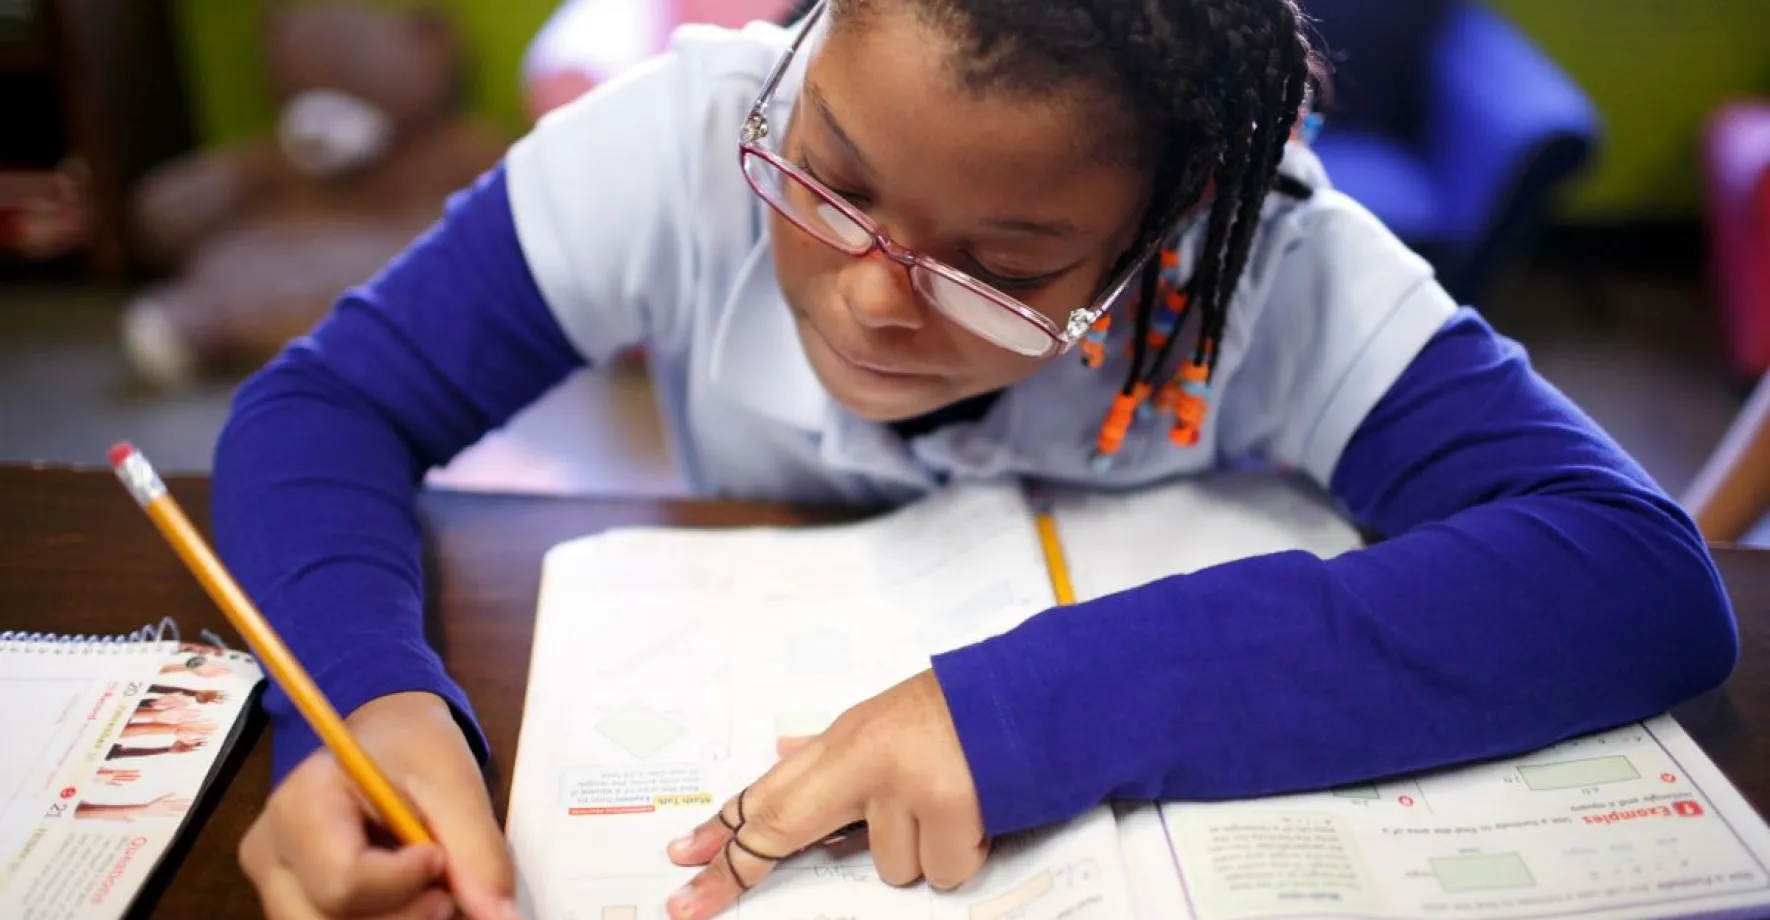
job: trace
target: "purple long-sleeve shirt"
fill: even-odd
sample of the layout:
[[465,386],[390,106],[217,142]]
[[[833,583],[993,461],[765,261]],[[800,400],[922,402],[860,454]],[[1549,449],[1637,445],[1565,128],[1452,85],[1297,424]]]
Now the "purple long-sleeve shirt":
[[[1387,539],[1326,562],[1300,551],[1240,561],[1039,615],[1013,631],[934,660],[992,835],[1065,818],[1109,797],[1212,798],[1282,793],[1515,752],[1654,714],[1720,683],[1737,658],[1736,626],[1710,557],[1689,518],[1585,416],[1530,369],[1523,352],[1466,310],[1442,328],[1359,427],[1336,469],[1330,488],[1358,522]],[[477,754],[486,754],[470,705],[424,640],[416,488],[425,470],[445,462],[583,365],[532,280],[515,235],[501,167],[452,202],[443,222],[241,388],[215,454],[213,524],[224,559],[342,712],[392,691],[432,691],[452,704]],[[270,692],[278,779],[318,743],[280,692]]]

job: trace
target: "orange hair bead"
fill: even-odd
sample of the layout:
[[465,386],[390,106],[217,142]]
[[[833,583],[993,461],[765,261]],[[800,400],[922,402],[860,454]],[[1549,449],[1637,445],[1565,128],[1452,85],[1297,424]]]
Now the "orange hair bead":
[[1130,393],[1120,393],[1116,395],[1097,437],[1095,456],[1096,467],[1109,463],[1111,458],[1120,448],[1138,407],[1148,396],[1148,384],[1138,383]]
[[1189,447],[1196,445],[1199,440],[1203,422],[1209,408],[1204,400],[1190,393],[1181,398],[1174,410],[1175,424],[1170,430],[1170,439],[1176,446]]
[[1178,389],[1179,395],[1173,400],[1172,409],[1175,420],[1170,432],[1170,441],[1178,446],[1191,447],[1198,443],[1203,423],[1209,408],[1209,392],[1206,384],[1210,371],[1207,365],[1194,361],[1190,361],[1181,368],[1174,381],[1170,382],[1169,387]]

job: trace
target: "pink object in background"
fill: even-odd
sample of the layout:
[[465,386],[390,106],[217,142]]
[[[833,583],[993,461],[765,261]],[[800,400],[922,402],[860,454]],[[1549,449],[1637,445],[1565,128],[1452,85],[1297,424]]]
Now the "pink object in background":
[[1703,143],[1712,281],[1727,335],[1726,345],[1736,370],[1753,378],[1770,371],[1770,101],[1752,100],[1725,105],[1710,119]]
[[700,22],[735,28],[756,20],[773,20],[788,8],[789,0],[565,0],[543,26],[526,51],[522,67],[522,86],[530,115],[534,119],[574,99],[610,77],[663,49],[672,33],[681,23]]
[[32,171],[0,171],[0,253],[14,253],[33,261],[46,261],[67,255],[87,243],[90,215],[87,172],[83,161],[69,160],[54,170]]

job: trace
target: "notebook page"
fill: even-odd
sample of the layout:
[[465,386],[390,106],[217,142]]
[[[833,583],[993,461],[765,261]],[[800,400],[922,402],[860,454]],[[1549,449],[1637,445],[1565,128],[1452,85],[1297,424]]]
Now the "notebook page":
[[[978,486],[961,488],[868,523],[819,529],[704,532],[637,530],[616,532],[560,545],[546,559],[526,709],[508,821],[527,916],[551,920],[662,918],[665,898],[694,874],[667,861],[665,843],[692,827],[774,763],[778,737],[817,733],[842,710],[927,667],[930,654],[1002,631],[1052,603],[1050,587],[1025,502],[1013,487]],[[1110,813],[1102,809],[1064,826],[1004,842],[981,875],[959,892],[938,895],[922,885],[898,890],[877,880],[864,850],[815,850],[788,861],[742,901],[733,916],[754,920],[805,920],[821,916],[990,920],[1126,916],[1122,865]]]
[[44,638],[0,638],[0,750],[0,916],[66,920],[121,917],[184,824],[252,702],[263,674],[249,656],[175,641],[151,641],[140,635],[133,641],[73,641]]

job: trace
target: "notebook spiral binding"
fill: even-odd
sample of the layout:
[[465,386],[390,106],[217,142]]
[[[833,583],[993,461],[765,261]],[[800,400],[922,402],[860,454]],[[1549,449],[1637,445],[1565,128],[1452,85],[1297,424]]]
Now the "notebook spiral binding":
[[[23,646],[22,651],[49,654],[87,654],[128,650],[150,643],[183,641],[177,622],[169,616],[156,623],[145,625],[129,633],[110,635],[70,634],[0,630],[0,649],[9,646]],[[207,628],[199,633],[206,643],[218,649],[228,650],[229,646],[218,636]]]

